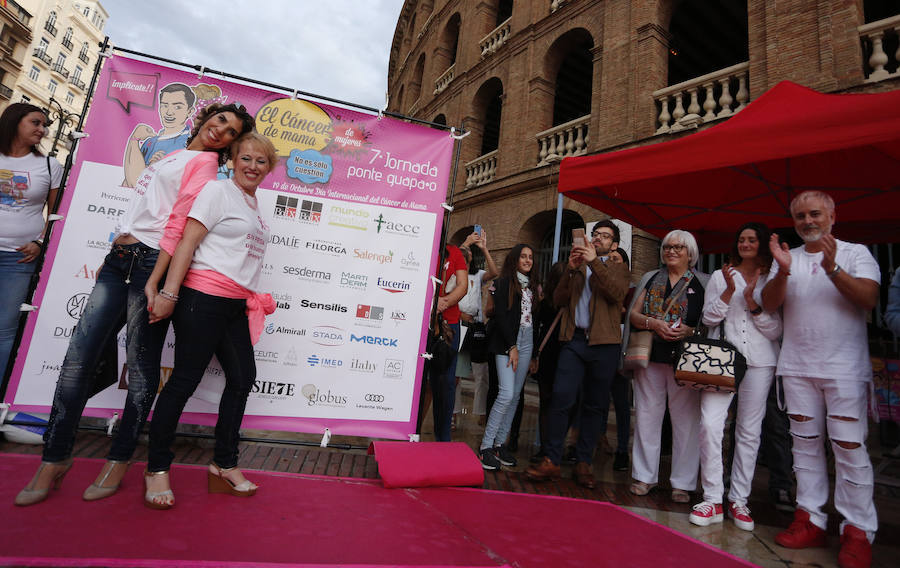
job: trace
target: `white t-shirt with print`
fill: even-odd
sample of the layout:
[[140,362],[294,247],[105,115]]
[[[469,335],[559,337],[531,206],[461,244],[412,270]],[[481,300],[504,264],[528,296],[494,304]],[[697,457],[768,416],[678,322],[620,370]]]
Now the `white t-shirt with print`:
[[33,240],[41,237],[44,225],[43,209],[50,189],[59,188],[62,175],[62,168],[56,159],[50,158],[48,172],[48,158],[30,153],[21,157],[11,157],[0,154],[0,251],[11,252]]
[[200,243],[195,251],[191,268],[197,270],[213,270],[226,276],[249,290],[257,292],[262,264],[269,236],[269,226],[262,218],[255,199],[244,193],[231,179],[208,182],[199,193],[187,217],[195,219],[204,225],[209,232]]
[[[821,266],[823,252],[807,253],[802,246],[790,251],[792,259],[783,309],[784,329],[783,343],[778,362],[777,373],[784,376],[866,381],[872,380],[872,368],[869,354],[865,310],[854,305],[841,294]],[[878,264],[865,246],[837,240],[836,263],[851,276],[880,282],[880,272]],[[775,261],[770,278],[774,278],[778,271],[778,265]]]

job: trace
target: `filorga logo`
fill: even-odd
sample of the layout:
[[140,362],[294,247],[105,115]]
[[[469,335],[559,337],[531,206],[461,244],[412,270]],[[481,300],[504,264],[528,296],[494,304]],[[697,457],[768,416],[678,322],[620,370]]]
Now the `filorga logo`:
[[360,291],[366,291],[368,275],[342,271],[340,278],[339,285],[344,288]]
[[348,396],[334,393],[329,389],[323,393],[315,384],[305,384],[301,390],[302,395],[308,400],[308,406],[345,407],[348,401]]
[[332,326],[317,326],[312,328],[311,333],[311,339],[313,343],[325,346],[337,346],[345,344],[345,330]]
[[347,250],[345,246],[338,242],[315,239],[314,240],[306,241],[304,248],[307,250],[336,257],[342,257],[347,255]]
[[400,261],[400,266],[402,269],[413,270],[419,270],[421,267],[421,263],[414,256],[413,252],[409,252],[406,257],[402,258]]
[[361,335],[358,336],[351,332],[350,337],[351,343],[363,343],[371,345],[377,345],[387,347],[398,347],[398,340],[395,338],[383,337],[383,336]]
[[378,287],[386,291],[393,293],[402,293],[410,290],[411,286],[411,282],[403,280],[393,280],[381,277],[377,277],[377,283]]
[[359,325],[373,327],[381,327],[384,317],[384,309],[383,307],[358,304],[356,312],[356,323]]
[[329,210],[329,225],[355,230],[366,231],[370,214],[366,209],[337,205],[333,205]]
[[379,216],[373,220],[377,227],[376,232],[380,234],[393,234],[403,236],[418,237],[422,228],[418,225],[403,223],[384,218],[383,214],[379,214]]
[[388,378],[401,378],[403,373],[403,361],[399,359],[385,359],[383,377]]
[[79,293],[72,296],[67,300],[66,309],[67,314],[74,319],[78,320],[81,316],[86,306],[89,295],[86,293]]
[[298,197],[296,197],[281,195],[277,195],[274,213],[274,217],[292,220],[297,218]]

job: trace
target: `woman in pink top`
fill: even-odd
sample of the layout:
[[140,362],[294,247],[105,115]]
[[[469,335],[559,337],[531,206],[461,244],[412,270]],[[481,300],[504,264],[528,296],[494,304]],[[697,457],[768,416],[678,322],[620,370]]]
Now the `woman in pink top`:
[[242,106],[212,104],[194,117],[194,126],[186,149],[172,153],[145,168],[134,187],[135,193],[117,231],[118,235],[98,274],[96,282],[70,341],[57,384],[44,443],[42,464],[30,483],[16,497],[16,504],[22,506],[40,502],[48,496],[51,485],[58,486],[72,464],[71,455],[80,418],[94,387],[96,369],[106,346],[113,341],[123,325],[127,324],[128,392],[120,424],[101,474],[83,493],[84,500],[97,500],[115,493],[125,473],[158,390],[161,352],[168,324],[149,325],[144,285],[160,254],[160,243],[176,202],[184,194],[195,193],[208,181],[216,178],[218,166],[226,162],[233,140],[254,127],[254,120]]
[[[272,296],[258,294],[260,271],[269,237],[269,228],[257,206],[256,189],[277,162],[276,150],[267,138],[252,132],[242,136],[233,146],[234,178],[208,182],[197,196],[190,209],[183,234],[174,251],[164,285],[153,299],[151,323],[171,316],[176,334],[174,371],[159,397],[151,424],[148,468],[145,474],[145,505],[157,509],[170,509],[174,504],[168,473],[174,455],[170,450],[178,421],[188,400],[198,386],[213,355],[217,356],[225,374],[226,384],[219,405],[214,456],[208,471],[208,491],[246,497],[254,495],[258,487],[246,479],[237,467],[239,432],[248,396],[256,377],[253,346],[262,330],[265,314],[274,311]],[[148,295],[153,295],[158,287],[152,276],[147,285]]]

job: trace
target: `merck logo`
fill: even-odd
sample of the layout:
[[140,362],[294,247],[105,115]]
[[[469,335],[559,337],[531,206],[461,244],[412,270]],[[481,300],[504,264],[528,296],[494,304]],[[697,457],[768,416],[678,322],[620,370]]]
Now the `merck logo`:
[[364,343],[372,345],[378,345],[388,347],[397,347],[398,340],[394,338],[391,338],[367,335],[357,336],[351,332],[351,343],[355,342]]

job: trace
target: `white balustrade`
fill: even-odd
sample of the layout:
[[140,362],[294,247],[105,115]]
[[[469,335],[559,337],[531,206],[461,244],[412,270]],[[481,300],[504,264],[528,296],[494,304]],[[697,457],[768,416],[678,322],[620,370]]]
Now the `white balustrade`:
[[587,152],[589,139],[587,134],[591,115],[587,115],[536,134],[538,145],[538,167],[566,157],[583,155]]
[[486,57],[496,52],[508,40],[510,33],[510,24],[511,18],[508,19],[502,23],[481,40],[479,43],[482,58]]
[[473,188],[493,181],[496,172],[498,151],[494,150],[475,159],[469,162],[465,165],[466,175],[466,189]]
[[[687,127],[729,116],[743,109],[749,101],[748,81],[749,62],[744,62],[656,91],[652,95],[658,106],[659,113],[657,117],[659,125],[657,134],[679,131]],[[737,106],[732,108],[736,100]]]
[[551,0],[550,5],[550,9],[551,13],[555,12],[557,10],[563,5],[566,3],[566,0]]
[[[871,70],[867,76],[866,82],[875,82],[894,77],[900,76],[900,45],[894,54],[889,54],[884,51],[883,42],[885,35],[900,36],[900,14],[858,27],[864,53],[871,53],[868,59],[868,64]],[[894,67],[894,72],[887,71],[886,67]]]
[[437,95],[444,91],[448,87],[450,83],[455,77],[455,62],[435,81],[435,88],[432,95]]

